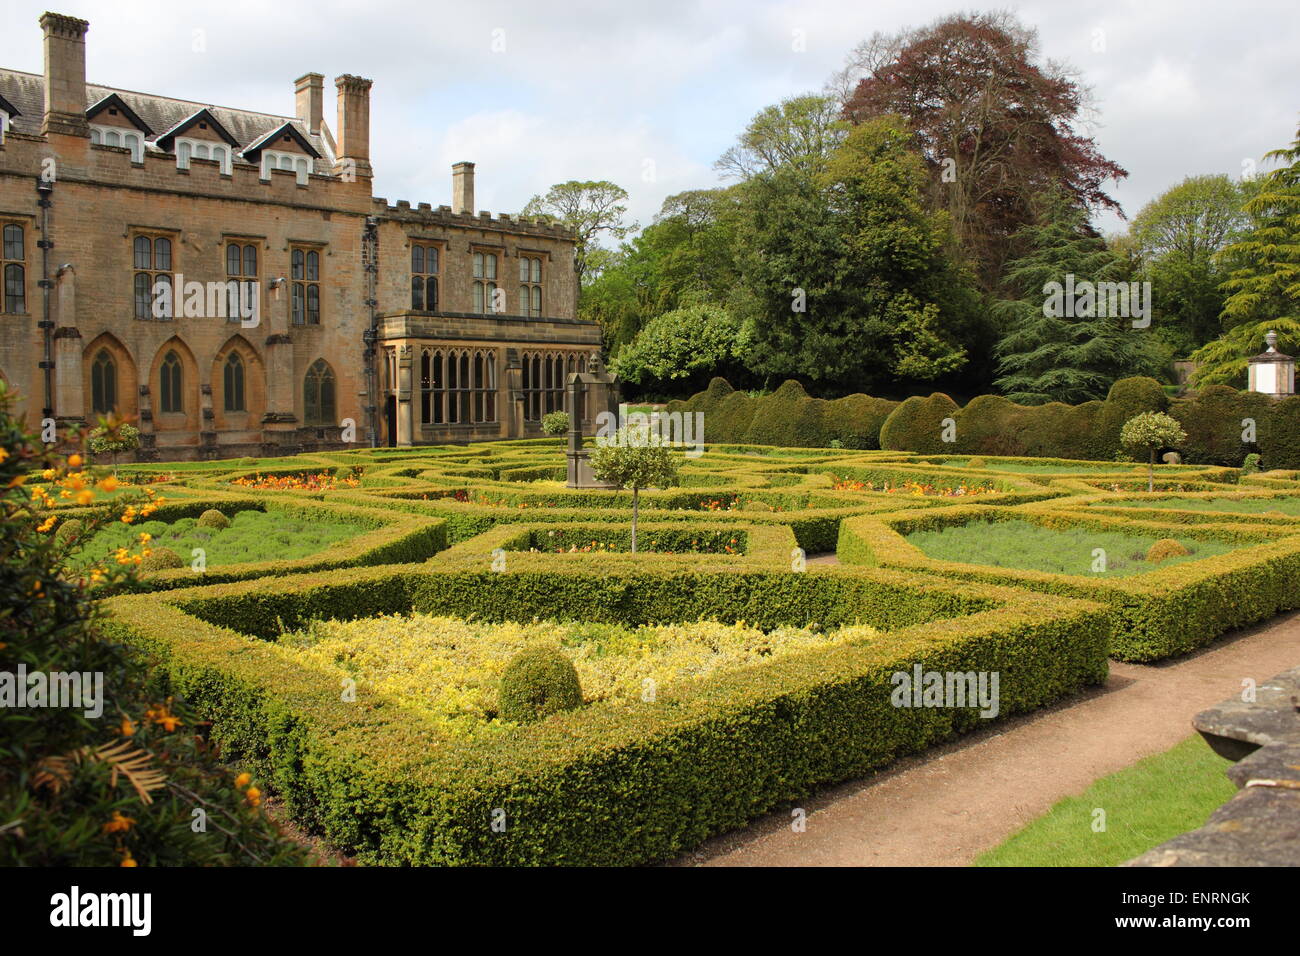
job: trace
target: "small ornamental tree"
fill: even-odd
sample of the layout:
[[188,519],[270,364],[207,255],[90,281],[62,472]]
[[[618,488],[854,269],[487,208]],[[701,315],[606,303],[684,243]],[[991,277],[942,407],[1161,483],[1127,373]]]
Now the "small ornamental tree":
[[634,424],[621,428],[611,436],[597,436],[595,446],[590,453],[592,472],[599,480],[609,482],[621,489],[631,489],[633,497],[631,552],[637,551],[638,493],[643,488],[669,488],[678,483],[678,464],[672,455],[670,443],[647,425]]
[[541,423],[543,432],[550,436],[559,436],[564,434],[570,429],[570,421],[568,413],[563,411],[556,411],[543,416]]
[[88,448],[95,455],[107,453],[111,455],[115,476],[117,469],[117,454],[137,450],[140,445],[140,432],[135,426],[113,414],[106,417],[100,417],[98,426],[88,434]]
[[1128,420],[1122,427],[1120,438],[1121,445],[1135,452],[1143,451],[1147,452],[1149,462],[1148,479],[1148,492],[1153,491],[1155,457],[1160,448],[1178,445],[1187,440],[1187,435],[1177,420],[1162,412],[1144,412]]

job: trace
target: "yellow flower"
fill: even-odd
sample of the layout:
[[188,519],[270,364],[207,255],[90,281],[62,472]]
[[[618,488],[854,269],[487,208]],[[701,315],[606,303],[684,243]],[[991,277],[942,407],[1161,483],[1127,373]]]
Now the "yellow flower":
[[58,519],[54,516],[50,516],[37,527],[38,532],[43,533],[50,531]]
[[114,811],[111,820],[103,825],[102,829],[105,834],[111,833],[126,832],[137,822],[134,818],[126,817],[119,811]]
[[88,489],[86,489],[79,492],[76,496],[77,503],[84,506],[92,503],[94,499],[94,492]]
[[53,469],[44,469],[41,473],[42,479],[47,480],[52,480],[55,476],[57,472]]

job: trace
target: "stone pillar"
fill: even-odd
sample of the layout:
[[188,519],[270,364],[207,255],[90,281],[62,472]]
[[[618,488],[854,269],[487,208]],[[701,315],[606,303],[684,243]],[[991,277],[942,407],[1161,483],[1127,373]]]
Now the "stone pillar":
[[218,455],[212,393],[212,387],[210,383],[203,383],[200,387],[200,442],[199,455],[200,459],[215,459]]
[[55,406],[57,421],[75,425],[86,422],[91,409],[85,397],[82,336],[76,327],[61,327],[54,331],[55,390]]
[[397,446],[407,447],[413,445],[413,435],[414,417],[412,413],[412,377],[413,351],[410,343],[401,343],[398,348],[397,417]]
[[518,349],[508,348],[505,355],[504,372],[500,385],[498,398],[503,438],[518,438],[524,436],[524,397],[522,387],[522,365]]
[[297,425],[299,421],[296,414],[295,398],[301,387],[294,368],[292,339],[289,333],[291,296],[289,292],[289,283],[286,281],[270,294],[268,306],[263,313],[268,334],[265,343],[264,369],[266,402],[263,417],[262,453],[267,457],[295,451]]
[[149,385],[143,384],[138,387],[139,403],[139,428],[141,446],[137,454],[137,460],[144,462],[158,460],[158,455],[152,411],[151,394]]

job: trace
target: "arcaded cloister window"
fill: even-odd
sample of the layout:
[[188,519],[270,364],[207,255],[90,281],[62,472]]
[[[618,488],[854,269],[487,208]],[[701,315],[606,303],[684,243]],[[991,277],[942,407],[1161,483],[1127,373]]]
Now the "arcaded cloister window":
[[304,382],[304,424],[310,427],[329,427],[337,424],[335,377],[331,367],[323,359],[319,359],[309,367]]
[[430,425],[488,423],[497,422],[496,389],[497,385],[495,352],[491,350],[459,350],[423,349],[419,366],[421,423]]
[[228,278],[228,287],[227,320],[233,322],[240,321],[245,314],[245,309],[256,309],[259,304],[257,300],[259,289],[257,280],[258,272],[258,254],[256,244],[231,242],[226,245],[226,271]]
[[437,311],[439,298],[438,279],[440,253],[438,247],[431,245],[413,244],[411,255],[411,309],[416,310]]
[[237,352],[232,351],[228,356],[223,367],[223,407],[226,412],[242,412],[246,410],[245,397],[245,366],[241,355]]
[[568,373],[588,371],[586,355],[554,353],[525,353],[522,362],[522,386],[525,402],[525,420],[538,421],[548,413],[565,410],[565,385]]
[[5,313],[26,313],[25,278],[25,232],[23,226],[12,223],[4,225],[2,232],[3,274],[4,287],[3,304]]
[[183,402],[183,373],[181,360],[175,351],[168,351],[160,368],[160,410],[165,413],[179,413],[184,411]]
[[143,320],[156,319],[167,320],[173,317],[174,302],[170,294],[173,278],[172,242],[170,238],[138,235],[133,238],[134,300],[134,318]]
[[117,373],[116,364],[111,355],[106,349],[101,349],[94,358],[91,367],[91,413],[107,415],[114,412],[117,406]]
[[495,299],[498,262],[498,257],[495,253],[474,252],[473,257],[473,309],[475,313],[486,314],[495,312]]
[[542,263],[540,257],[522,256],[519,260],[519,314],[528,317],[540,317],[542,313]]
[[292,285],[291,296],[293,325],[320,325],[320,252],[314,249],[293,248],[291,252],[291,275]]

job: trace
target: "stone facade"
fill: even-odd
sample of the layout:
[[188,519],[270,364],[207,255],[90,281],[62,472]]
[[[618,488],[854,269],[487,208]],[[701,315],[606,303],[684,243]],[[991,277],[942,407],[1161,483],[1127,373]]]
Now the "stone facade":
[[[544,412],[563,406],[562,375],[584,369],[601,347],[598,327],[575,319],[574,238],[565,228],[473,210],[473,164],[456,164],[452,179],[454,207],[388,202],[372,195],[369,141],[369,79],[339,76],[337,134],[324,121],[323,76],[308,73],[294,84],[296,116],[273,116],[86,84],[84,20],[45,14],[45,76],[0,69],[0,228],[3,232],[4,297],[0,301],[0,372],[31,424],[49,416],[68,426],[114,410],[141,427],[144,459],[187,459],[272,454],[371,442],[398,445],[536,435]],[[374,402],[366,372],[373,353]]]

